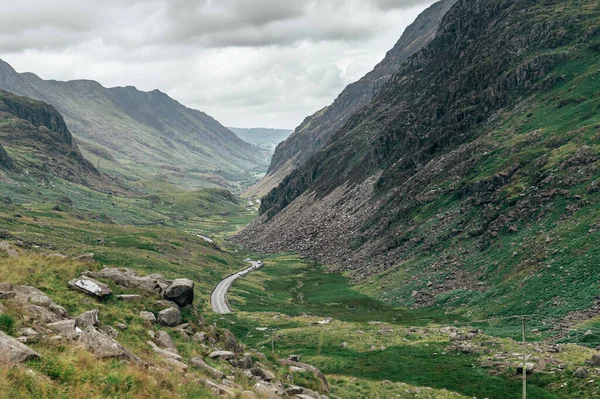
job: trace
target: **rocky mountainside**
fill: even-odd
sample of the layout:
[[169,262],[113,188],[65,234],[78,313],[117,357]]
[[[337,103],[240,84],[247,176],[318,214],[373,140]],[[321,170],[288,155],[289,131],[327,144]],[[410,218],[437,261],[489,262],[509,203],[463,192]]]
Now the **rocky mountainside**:
[[199,111],[187,108],[160,91],[142,92],[133,87],[105,88],[96,82],[85,80],[63,82],[51,80],[46,81],[31,73],[18,74],[8,63],[0,61],[0,89],[46,102],[54,106],[64,117],[67,125],[88,157],[96,162],[100,160],[108,166],[107,171],[130,180],[146,179],[164,175],[182,185],[191,187],[211,185],[224,186],[251,178],[250,172],[265,167],[266,157],[255,147],[243,141],[213,118]]
[[290,137],[276,148],[266,177],[245,193],[249,196],[262,197],[281,182],[292,170],[301,165],[317,151],[324,147],[333,133],[348,121],[351,116],[371,101],[374,96],[385,85],[401,64],[431,41],[439,25],[441,19],[457,0],[443,0],[436,3],[422,13],[405,31],[400,39],[379,64],[369,73],[358,81],[348,86],[331,105],[306,118]]
[[592,306],[598,293],[595,242],[600,231],[600,159],[598,146],[600,98],[597,91],[600,67],[600,12],[595,1],[459,0],[444,18],[435,39],[405,63],[373,101],[334,133],[326,146],[262,200],[261,217],[236,237],[238,241],[258,251],[298,251],[343,270],[350,270],[355,279],[389,301],[406,305],[468,307],[486,314],[534,314],[555,316]]
[[14,95],[0,89],[0,168],[6,172],[13,172],[19,174],[25,174],[46,181],[49,176],[61,178],[73,182],[86,184],[97,183],[100,188],[110,182],[107,178],[101,175],[91,163],[84,158],[74,141],[61,115],[49,104]]

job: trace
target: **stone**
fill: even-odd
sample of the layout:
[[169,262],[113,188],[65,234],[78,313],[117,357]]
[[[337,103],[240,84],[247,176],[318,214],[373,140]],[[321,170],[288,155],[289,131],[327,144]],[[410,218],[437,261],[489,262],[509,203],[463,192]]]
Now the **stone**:
[[92,278],[83,276],[79,278],[73,279],[68,282],[69,287],[71,288],[99,298],[103,298],[107,296],[112,294],[112,292],[107,285],[100,282]]
[[298,373],[307,373],[308,371],[302,368],[295,366],[290,366],[288,370],[289,372],[293,374]]
[[188,365],[179,360],[171,358],[165,358],[165,361],[171,366],[178,371],[184,373],[188,370]]
[[588,373],[586,369],[582,367],[580,367],[576,369],[576,370],[573,374],[574,377],[579,378],[586,378],[588,377]]
[[182,324],[183,320],[179,309],[173,308],[169,308],[161,310],[158,314],[157,321],[161,325],[173,327]]
[[161,275],[155,274],[143,277],[139,276],[136,272],[130,269],[105,268],[100,271],[94,272],[85,272],[83,275],[96,279],[113,281],[115,284],[120,285],[126,288],[134,288],[154,292],[162,296],[165,290],[169,285],[167,281]]
[[259,381],[253,388],[255,393],[262,395],[266,398],[271,399],[278,399],[286,394],[285,389],[278,384],[268,383],[270,382]]
[[39,354],[17,340],[0,331],[0,367],[10,367],[35,358],[40,358]]
[[93,354],[99,359],[117,359],[142,365],[144,362],[125,348],[111,337],[105,333],[98,330],[94,326],[89,326],[84,330],[79,339],[80,344],[87,350]]
[[600,366],[600,355],[595,354],[595,355],[592,356],[591,359],[586,360],[586,364],[592,366],[596,367]]
[[155,341],[156,343],[159,347],[170,351],[176,353],[178,352],[175,345],[172,340],[170,336],[167,332],[163,331],[158,331],[158,332],[155,337]]
[[179,354],[159,347],[152,341],[147,341],[147,344],[151,346],[152,350],[156,353],[160,355],[164,358],[168,358],[173,359],[180,361],[184,360],[183,359]]
[[[26,311],[30,310],[35,312],[35,310],[39,311],[38,307],[43,309],[54,314],[54,321],[62,320],[67,317],[67,310],[53,302],[50,298],[37,288],[29,286],[15,286],[11,289],[14,294],[12,300],[24,307]],[[36,308],[28,309],[32,306],[35,306]],[[47,317],[52,318],[52,316],[46,314]]]
[[289,360],[281,359],[280,358],[279,363],[285,366],[291,367],[292,366],[303,369],[309,372],[314,374],[315,376],[321,380],[322,390],[328,392],[330,389],[329,384],[324,374],[317,368],[313,366],[307,364]]
[[264,368],[260,367],[254,367],[250,369],[250,371],[253,375],[259,378],[264,381],[270,382],[271,381],[276,380],[276,376],[270,371]]
[[57,333],[64,338],[68,340],[72,340],[76,338],[79,334],[76,330],[76,320],[72,319],[63,320],[52,323],[47,324],[46,327],[51,330]]
[[304,390],[302,387],[293,385],[286,388],[286,393],[291,396],[302,394],[303,390]]
[[293,354],[288,356],[288,360],[296,362],[299,362],[301,360],[301,356],[299,355],[295,355]]
[[[527,375],[529,375],[533,374],[535,367],[536,366],[532,363],[525,363],[525,371]],[[518,375],[522,375],[523,371],[523,365],[522,363],[518,365],[517,369],[517,373]]]
[[17,258],[19,257],[19,253],[13,248],[11,246],[8,242],[0,242],[0,250],[1,250],[7,253],[7,255],[11,258]]
[[118,323],[114,326],[120,330],[125,330],[129,327],[126,324],[122,323]]
[[251,355],[247,353],[244,354],[244,355],[238,358],[229,360],[229,363],[235,367],[240,369],[247,370],[253,367],[254,367],[254,361]]
[[83,330],[90,326],[99,326],[99,311],[96,309],[93,310],[87,311],[80,314],[76,319],[76,326]]
[[209,373],[212,377],[218,380],[223,380],[221,379],[225,378],[225,374],[209,365],[201,358],[199,357],[194,357],[190,359],[190,363],[192,366],[205,371]]
[[215,395],[227,397],[232,398],[236,398],[237,396],[234,392],[223,386],[213,381],[206,379],[200,379],[199,381],[212,391]]
[[38,332],[32,328],[28,327],[24,327],[26,328],[20,328],[16,333],[20,336],[16,339],[23,343],[37,343],[42,336],[43,335]]
[[145,321],[153,324],[154,323],[156,322],[156,318],[154,314],[151,312],[145,311],[141,311],[139,315]]
[[225,349],[232,352],[237,353],[242,353],[243,349],[242,345],[238,342],[236,338],[229,330],[225,330],[223,341]]
[[209,354],[209,358],[213,359],[228,360],[232,359],[236,356],[233,352],[227,351],[214,351]]
[[164,299],[177,303],[181,307],[188,305],[193,303],[194,295],[194,282],[188,279],[182,279],[175,279],[167,288],[164,293]]
[[120,334],[119,333],[117,330],[110,326],[106,325],[107,326],[101,326],[99,330],[106,334],[110,337],[113,338],[118,338],[116,337]]

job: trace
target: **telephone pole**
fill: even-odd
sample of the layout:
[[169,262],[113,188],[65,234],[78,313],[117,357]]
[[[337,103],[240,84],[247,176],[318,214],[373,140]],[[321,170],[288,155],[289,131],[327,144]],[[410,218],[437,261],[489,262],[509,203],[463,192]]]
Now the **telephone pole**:
[[522,356],[523,360],[522,367],[522,398],[525,399],[527,394],[526,391],[527,390],[526,383],[527,379],[526,375],[527,371],[526,360],[526,319],[522,317],[522,347],[523,345],[522,352],[523,350]]

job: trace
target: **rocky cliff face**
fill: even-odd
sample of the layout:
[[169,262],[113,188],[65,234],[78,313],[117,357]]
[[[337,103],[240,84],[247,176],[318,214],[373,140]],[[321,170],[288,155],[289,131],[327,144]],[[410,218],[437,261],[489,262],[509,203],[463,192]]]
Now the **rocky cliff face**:
[[[133,87],[105,88],[96,82],[87,80],[63,82],[50,80],[46,81],[31,73],[18,73],[8,64],[0,60],[0,89],[46,102],[54,107],[64,116],[66,123],[83,150],[113,164],[112,170],[121,168],[121,175],[128,175],[129,180],[145,179],[157,171],[182,185],[193,187],[211,185],[215,182],[225,185],[251,179],[253,170],[266,168],[266,157],[258,149],[242,140],[207,114],[186,107],[160,91],[142,92]],[[119,164],[120,160],[129,166],[123,168]]]
[[278,146],[273,156],[267,176],[246,193],[251,196],[262,196],[279,184],[287,174],[301,165],[316,152],[324,147],[333,133],[347,122],[352,115],[370,102],[397,70],[401,64],[432,40],[442,18],[457,0],[443,0],[436,3],[426,10],[409,26],[396,44],[386,55],[383,61],[364,77],[346,88],[330,106],[306,118],[290,137]]
[[[553,223],[571,223],[595,234],[600,210],[596,205],[599,154],[594,145],[598,123],[594,110],[600,103],[592,88],[600,65],[599,12],[593,2],[482,0],[459,0],[444,18],[435,39],[406,62],[368,106],[359,111],[332,135],[327,146],[283,180],[282,184],[263,199],[260,218],[237,237],[238,242],[260,251],[297,250],[342,270],[351,270],[357,280],[371,285],[386,299],[410,305],[429,305],[449,300],[448,293],[463,292],[453,304],[502,298],[507,309],[520,301],[519,311],[537,311],[536,305],[519,299],[535,282],[523,282],[523,274],[556,262],[573,263],[572,258],[553,247],[558,240],[575,240],[570,245],[582,249],[592,241],[575,239],[577,233],[567,227],[555,228]],[[560,283],[551,280],[553,274],[540,271],[539,278],[550,279],[539,299],[543,303],[561,295],[561,285],[593,272],[588,265],[578,263]],[[589,306],[596,289],[568,304],[573,308]]]
[[51,105],[19,96],[0,90],[0,167],[6,171],[24,173],[30,176],[46,180],[58,177],[74,182],[87,184],[92,181],[99,183],[99,187],[110,185],[110,181],[101,175],[91,163],[84,158],[74,141],[62,117]]

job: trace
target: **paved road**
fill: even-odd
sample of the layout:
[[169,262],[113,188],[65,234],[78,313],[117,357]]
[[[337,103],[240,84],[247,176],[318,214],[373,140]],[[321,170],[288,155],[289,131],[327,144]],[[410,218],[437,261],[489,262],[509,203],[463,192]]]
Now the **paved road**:
[[214,312],[220,314],[233,313],[227,302],[226,295],[232,284],[238,278],[258,269],[263,265],[258,262],[254,261],[250,261],[251,265],[250,267],[240,272],[234,274],[226,278],[219,283],[213,291],[211,295],[211,304]]

